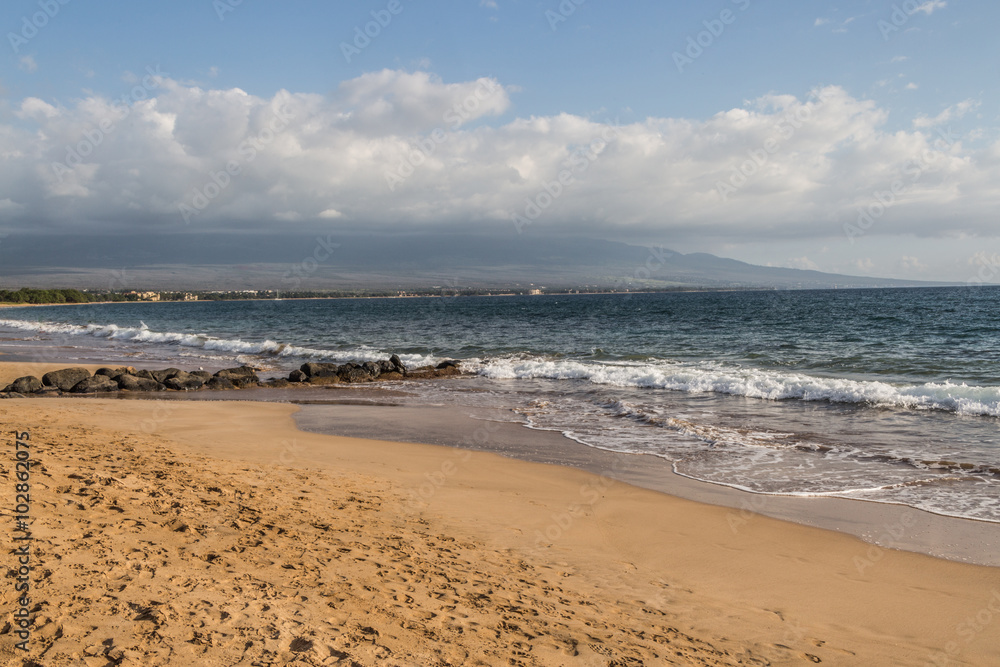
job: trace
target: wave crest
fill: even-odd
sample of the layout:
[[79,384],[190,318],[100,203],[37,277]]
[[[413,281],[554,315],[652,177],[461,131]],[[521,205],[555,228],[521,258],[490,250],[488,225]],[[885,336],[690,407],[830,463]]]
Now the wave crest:
[[726,367],[718,364],[690,365],[666,362],[631,364],[588,363],[542,359],[505,358],[491,360],[483,364],[479,371],[484,376],[496,379],[523,379],[532,378],[584,380],[601,385],[663,389],[693,393],[717,393],[773,400],[825,401],[839,403],[864,404],[877,407],[943,410],[967,415],[1000,416],[1000,387],[985,387],[947,382],[901,385],[878,381],[863,381],[840,378],[826,378],[791,372]]

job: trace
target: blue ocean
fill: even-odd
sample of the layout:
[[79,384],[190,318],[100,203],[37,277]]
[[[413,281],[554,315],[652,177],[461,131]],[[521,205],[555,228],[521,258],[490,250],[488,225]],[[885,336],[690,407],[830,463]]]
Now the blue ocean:
[[452,405],[471,414],[488,407],[529,428],[557,431],[585,446],[664,458],[678,474],[757,493],[839,497],[907,505],[946,515],[1000,523],[1000,288],[955,288],[407,298],[138,303],[6,309],[0,311],[0,347],[5,353],[36,359],[218,368],[244,362],[264,369],[263,376],[281,376],[306,361],[380,360],[396,352],[410,367],[454,358],[475,375],[456,379],[398,384],[408,403]]

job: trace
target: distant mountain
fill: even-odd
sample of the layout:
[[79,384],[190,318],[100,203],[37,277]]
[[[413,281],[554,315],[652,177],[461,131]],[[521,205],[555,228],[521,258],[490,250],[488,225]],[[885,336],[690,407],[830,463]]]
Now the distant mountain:
[[786,289],[809,288],[929,286],[933,283],[840,275],[794,269],[764,267],[703,253],[683,254],[660,247],[644,247],[606,240],[507,235],[481,236],[467,234],[358,235],[354,234],[305,235],[188,233],[126,236],[10,235],[0,245],[0,287],[75,287],[99,289],[386,289],[445,289],[539,285],[552,288],[585,287],[628,289],[680,287],[744,288],[751,287]]

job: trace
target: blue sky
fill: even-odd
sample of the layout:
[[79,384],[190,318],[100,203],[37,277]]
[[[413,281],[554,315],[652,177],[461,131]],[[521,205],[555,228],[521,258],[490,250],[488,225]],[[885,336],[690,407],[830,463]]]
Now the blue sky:
[[[560,173],[572,153],[614,122],[623,130],[594,156],[592,170],[571,173],[572,186],[527,229],[531,233],[574,233],[713,252],[753,262],[900,277],[958,279],[1000,251],[992,225],[1000,147],[999,51],[994,44],[1000,9],[997,3],[948,1],[806,3],[745,0],[690,3],[583,1],[356,2],[196,0],[120,3],[73,0],[7,0],[0,14],[7,45],[0,77],[0,142],[10,164],[0,175],[0,227],[10,234],[27,225],[101,230],[126,218],[151,229],[177,224],[177,212],[247,139],[259,135],[262,110],[284,103],[299,111],[271,146],[263,147],[213,204],[197,211],[197,222],[217,229],[250,225],[240,197],[257,195],[268,177],[284,185],[253,205],[262,225],[408,228],[456,225],[503,229]],[[442,110],[468,99],[484,79],[502,88],[448,136],[398,189],[385,176],[441,124]],[[734,192],[722,188],[791,111],[804,120]],[[920,156],[929,156],[872,225],[858,229],[858,217]],[[52,166],[106,117],[114,122],[98,147],[65,173]],[[116,117],[110,102],[131,95],[149,67],[160,73],[159,83],[129,99],[137,113]],[[353,173],[324,180],[306,175],[346,154],[352,156]],[[343,49],[380,14],[386,26],[347,59]],[[221,131],[236,124],[242,129],[210,151]],[[297,187],[310,206],[288,204]],[[50,171],[36,182],[23,175],[33,168]]]

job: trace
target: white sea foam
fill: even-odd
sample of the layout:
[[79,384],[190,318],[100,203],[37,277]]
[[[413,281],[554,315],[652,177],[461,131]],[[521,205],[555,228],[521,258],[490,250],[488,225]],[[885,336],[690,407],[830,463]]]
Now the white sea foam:
[[[0,326],[17,330],[52,335],[84,335],[127,343],[155,345],[174,345],[227,355],[251,355],[324,360],[353,360],[362,361],[386,359],[392,352],[365,346],[344,350],[325,350],[298,346],[268,339],[258,342],[221,338],[195,333],[158,332],[148,328],[144,323],[139,327],[120,327],[116,325],[81,325],[0,319]],[[407,366],[417,366],[435,363],[440,360],[432,356],[416,354],[399,354],[401,359]]]
[[971,415],[1000,416],[1000,387],[985,387],[951,383],[895,384],[879,381],[862,381],[840,378],[824,378],[793,372],[727,367],[717,364],[694,365],[663,362],[640,364],[583,363],[574,361],[533,358],[501,358],[486,362],[478,371],[484,376],[496,379],[516,379],[535,378],[584,380],[601,385],[665,389],[695,393],[710,392],[774,400],[790,399],[865,404],[873,406],[915,409],[937,409]]
[[[663,389],[693,393],[717,393],[773,400],[829,401],[892,408],[941,410],[967,415],[1000,416],[1000,387],[987,387],[948,382],[916,384],[905,384],[812,376],[802,373],[727,366],[716,363],[677,363],[665,361],[637,362],[588,362],[517,355],[500,358],[467,360],[465,367],[492,379],[566,379],[583,380],[600,385]],[[337,350],[315,349],[272,340],[254,341],[220,338],[198,333],[158,332],[146,327],[123,327],[97,324],[81,325],[0,319],[0,326],[23,331],[44,334],[85,335],[133,344],[174,345],[227,355],[254,355],[281,358],[361,361],[383,359],[391,352],[366,346]],[[439,358],[422,354],[400,354],[404,364],[415,366],[438,363]]]

